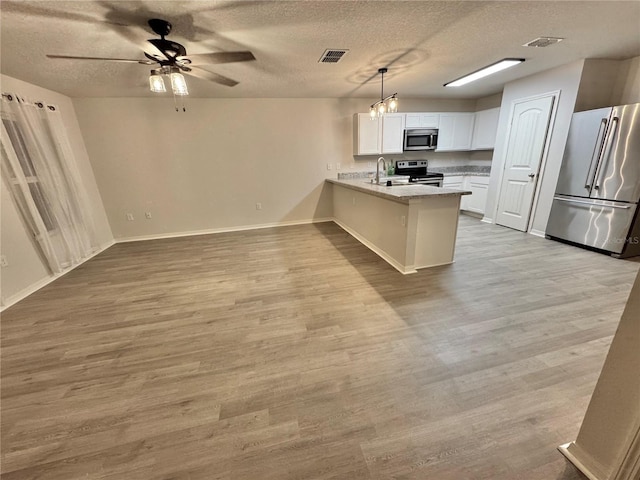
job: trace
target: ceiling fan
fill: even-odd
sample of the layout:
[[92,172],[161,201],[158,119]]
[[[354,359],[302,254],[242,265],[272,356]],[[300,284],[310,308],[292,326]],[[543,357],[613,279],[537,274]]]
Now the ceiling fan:
[[207,65],[249,61],[256,60],[251,51],[216,52],[188,55],[184,46],[176,42],[165,38],[171,31],[172,27],[171,23],[165,20],[155,18],[148,20],[149,27],[161,38],[154,38],[148,40],[161,54],[143,52],[146,59],[139,60],[135,59],[110,58],[46,54],[47,58],[83,60],[96,60],[117,62],[136,63],[147,65],[157,64],[159,68],[154,73],[162,73],[179,70],[195,77],[231,87],[237,85],[237,81],[201,68],[200,65]]

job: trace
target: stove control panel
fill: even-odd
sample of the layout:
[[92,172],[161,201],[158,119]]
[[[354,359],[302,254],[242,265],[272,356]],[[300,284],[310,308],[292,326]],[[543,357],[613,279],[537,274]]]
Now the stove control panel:
[[416,160],[414,161],[397,161],[396,164],[396,168],[404,169],[407,168],[422,168],[422,167],[426,168],[428,163],[427,160]]

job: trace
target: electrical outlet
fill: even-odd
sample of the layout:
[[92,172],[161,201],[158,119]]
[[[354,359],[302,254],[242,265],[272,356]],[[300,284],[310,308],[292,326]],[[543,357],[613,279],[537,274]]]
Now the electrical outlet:
[[340,170],[341,169],[341,165],[340,163],[336,163],[336,170]]
[[7,259],[5,255],[0,255],[0,266],[2,267],[6,267],[9,265]]
[[256,210],[262,210],[262,204],[258,202],[257,204],[256,202]]
[[133,221],[134,219],[134,217],[132,213],[127,213],[126,216],[127,221]]
[[367,168],[373,168],[373,163],[371,162],[367,162]]
[[328,171],[332,170],[332,165],[331,163],[327,163],[326,167]]
[[152,217],[152,216],[151,212],[145,212],[145,218],[147,219],[151,219]]
[[406,226],[406,216],[402,215],[400,221],[401,219],[401,224],[402,226]]

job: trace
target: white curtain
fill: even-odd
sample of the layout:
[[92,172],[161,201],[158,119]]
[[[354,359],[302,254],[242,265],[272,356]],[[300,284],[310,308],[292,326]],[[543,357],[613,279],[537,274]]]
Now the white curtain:
[[85,192],[59,110],[56,106],[37,101],[33,102],[16,95],[3,93],[1,106],[2,124],[1,140],[2,152],[2,173],[26,225],[36,240],[52,273],[60,273],[65,269],[79,263],[96,250],[93,224]]

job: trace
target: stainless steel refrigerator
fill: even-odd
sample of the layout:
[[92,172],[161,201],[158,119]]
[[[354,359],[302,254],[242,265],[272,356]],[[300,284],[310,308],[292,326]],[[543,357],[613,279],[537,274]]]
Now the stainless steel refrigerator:
[[638,203],[640,199],[640,103],[573,113],[572,119],[560,173],[546,230],[546,237],[596,249],[620,257],[640,255],[640,221],[638,217]]

